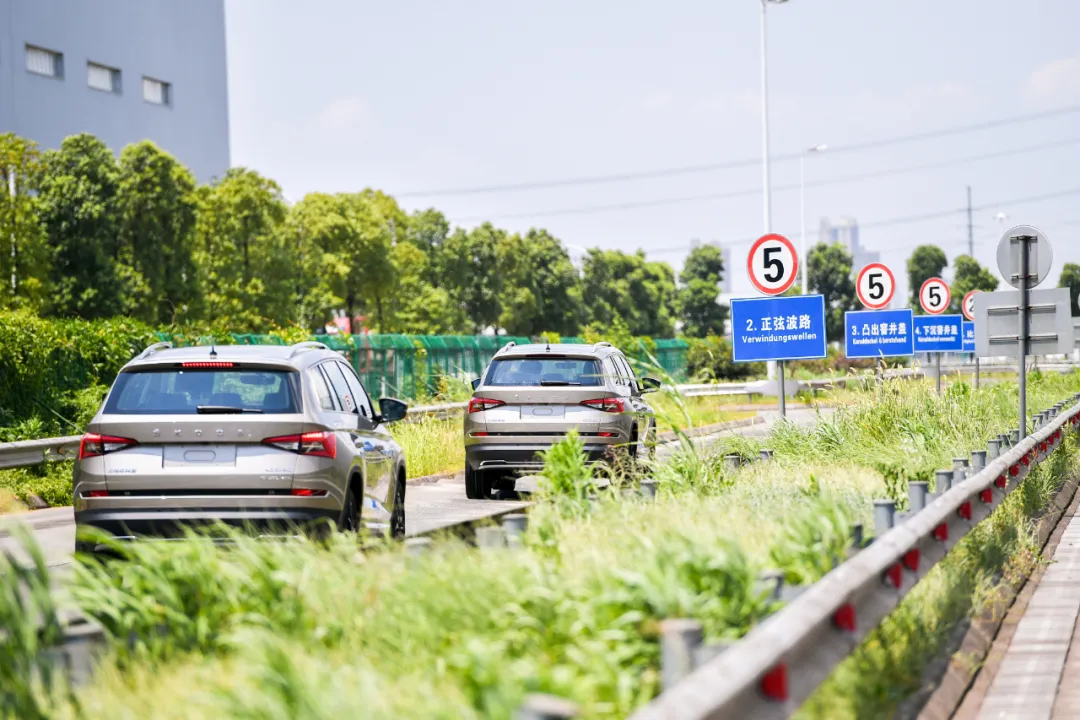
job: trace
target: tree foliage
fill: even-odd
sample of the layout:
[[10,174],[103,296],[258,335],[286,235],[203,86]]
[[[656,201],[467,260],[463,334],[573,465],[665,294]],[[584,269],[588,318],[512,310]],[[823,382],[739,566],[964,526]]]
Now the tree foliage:
[[1080,298],[1080,265],[1072,263],[1066,263],[1062,269],[1058,285],[1059,288],[1069,288],[1070,292],[1070,306],[1073,317],[1080,316],[1080,307],[1078,307],[1078,298]]
[[614,250],[602,250],[596,248],[589,250],[584,265],[582,292],[595,322],[609,326],[618,316],[624,320],[634,335],[667,337],[674,333],[676,290],[673,271],[667,264],[647,261],[643,251],[629,254]]
[[964,295],[971,291],[990,292],[995,291],[999,284],[997,278],[986,268],[981,265],[973,257],[966,255],[961,255],[954,260],[954,279],[950,290],[952,300],[951,304],[952,312],[957,313],[961,312]]
[[851,253],[840,243],[827,244],[819,243],[811,249],[808,259],[808,283],[812,292],[823,296],[826,310],[826,337],[832,342],[844,342],[844,312],[854,309],[857,297],[855,283],[852,277],[852,267],[853,261]]
[[43,306],[49,291],[48,282],[50,259],[45,230],[39,218],[39,203],[37,196],[42,175],[41,159],[35,144],[9,133],[0,135],[0,180],[4,181],[0,193],[0,294],[0,308],[40,310]]
[[940,277],[948,263],[945,253],[940,247],[933,245],[920,245],[908,259],[907,266],[910,296],[910,306],[915,314],[922,314],[919,298],[919,294],[921,287],[926,280],[935,277]]
[[724,332],[728,309],[716,302],[725,271],[722,252],[718,247],[711,245],[704,245],[693,249],[688,256],[679,277],[681,287],[678,294],[678,306],[684,334],[691,337],[701,338],[711,335],[721,336]]

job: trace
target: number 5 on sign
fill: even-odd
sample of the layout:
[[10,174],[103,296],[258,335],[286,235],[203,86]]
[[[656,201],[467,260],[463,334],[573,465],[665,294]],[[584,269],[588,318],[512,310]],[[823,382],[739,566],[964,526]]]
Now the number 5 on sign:
[[919,297],[921,307],[927,314],[938,315],[942,313],[948,308],[951,301],[951,292],[945,281],[940,278],[930,278],[924,282],[921,287]]
[[880,263],[871,263],[864,267],[860,272],[857,279],[857,294],[860,301],[865,307],[871,310],[877,310],[886,307],[893,297],[895,290],[895,280],[891,271],[884,265]]
[[748,257],[748,274],[753,285],[761,292],[767,295],[780,295],[791,287],[798,275],[798,258],[793,244],[784,236],[772,233],[761,237],[752,245]]

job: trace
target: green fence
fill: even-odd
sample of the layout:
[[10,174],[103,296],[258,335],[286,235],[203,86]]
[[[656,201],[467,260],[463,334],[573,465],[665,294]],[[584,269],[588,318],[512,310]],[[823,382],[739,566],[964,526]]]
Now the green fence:
[[[434,397],[446,393],[450,380],[467,381],[479,376],[498,350],[512,341],[518,344],[531,343],[531,338],[506,336],[421,336],[386,334],[362,334],[358,335],[314,335],[313,339],[346,356],[353,365],[365,386],[373,395],[412,398]],[[284,345],[284,341],[275,335],[235,334],[220,337],[172,335],[158,332],[160,340],[172,342],[174,346],[220,344],[258,345],[263,344]],[[677,381],[685,381],[687,343],[680,339],[658,339],[652,354],[665,372]],[[649,354],[642,344],[636,349],[624,349],[643,365],[649,365]],[[561,338],[563,343],[582,344],[583,340],[576,338]]]

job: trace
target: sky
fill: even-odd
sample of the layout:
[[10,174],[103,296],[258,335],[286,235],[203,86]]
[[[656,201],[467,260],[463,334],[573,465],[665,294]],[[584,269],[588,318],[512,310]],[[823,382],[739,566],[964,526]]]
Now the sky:
[[[395,196],[407,210],[436,206],[456,225],[469,228],[488,220],[515,233],[545,227],[577,254],[590,247],[637,251],[680,268],[692,239],[732,244],[734,294],[753,294],[745,270],[748,245],[766,230],[763,210],[761,80],[761,3],[757,0],[592,0],[500,1],[226,0],[232,162],[274,177],[293,202],[311,191],[335,192],[377,188]],[[767,6],[772,229],[800,243],[799,153],[810,145],[827,144],[829,149],[806,159],[806,228],[812,245],[822,217],[853,217],[860,223],[862,246],[879,251],[905,293],[905,262],[912,248],[923,243],[940,244],[950,259],[967,252],[966,187],[971,186],[976,259],[994,270],[997,240],[1012,225],[1031,223],[1047,234],[1054,249],[1053,284],[1063,263],[1080,260],[1080,6],[1073,0],[794,0]],[[899,144],[880,141],[979,125],[986,127]],[[644,178],[581,182],[630,174]]]

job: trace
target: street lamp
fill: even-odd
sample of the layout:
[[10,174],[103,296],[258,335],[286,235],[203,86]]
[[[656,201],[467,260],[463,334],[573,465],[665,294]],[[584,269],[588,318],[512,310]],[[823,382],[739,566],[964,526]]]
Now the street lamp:
[[[761,92],[762,114],[762,130],[764,205],[764,233],[771,233],[771,198],[769,144],[768,115],[767,56],[766,8],[769,3],[782,4],[788,0],[761,0]],[[767,377],[771,379],[775,376],[777,363],[770,360],[767,364]]]
[[828,145],[820,144],[805,149],[800,155],[800,196],[801,232],[800,253],[802,260],[802,295],[808,295],[808,257],[806,253],[805,181],[805,159],[807,154],[824,152]]

